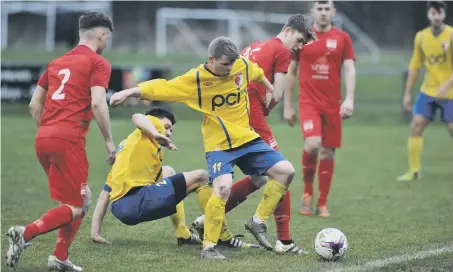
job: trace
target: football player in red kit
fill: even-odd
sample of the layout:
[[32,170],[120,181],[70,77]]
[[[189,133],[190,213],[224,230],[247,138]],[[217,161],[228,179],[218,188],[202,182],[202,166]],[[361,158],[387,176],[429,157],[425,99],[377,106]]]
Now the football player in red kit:
[[[286,84],[286,75],[291,59],[291,52],[296,52],[300,50],[301,46],[314,38],[310,20],[302,14],[297,14],[290,17],[280,33],[277,36],[266,41],[259,41],[253,43],[242,51],[242,55],[259,65],[263,70],[268,80],[274,85],[275,97],[266,97],[267,90],[259,84],[251,82],[247,88],[250,105],[250,126],[260,135],[262,139],[274,149],[278,150],[277,143],[269,126],[265,118],[280,99]],[[278,239],[274,249],[267,239],[257,239],[263,247],[269,250],[274,250],[278,253],[305,253],[305,251],[296,245],[292,240],[290,234],[289,226],[291,206],[290,199],[290,192],[287,191],[274,213],[276,222]],[[233,184],[230,195],[225,208],[226,212],[228,212],[247,199],[247,196],[255,191],[267,182],[266,177],[247,176]],[[200,217],[194,222],[193,226],[197,229],[202,225]]]
[[[332,1],[314,1],[312,12],[315,21],[313,27],[318,40],[303,47],[298,53],[294,54],[288,70],[288,87],[285,92],[284,113],[285,120],[292,121],[295,113],[292,103],[292,93],[297,75],[297,71],[299,68],[299,108],[300,122],[304,138],[304,148],[302,159],[304,187],[299,211],[303,215],[312,215],[313,182],[318,162],[318,153],[320,159],[318,168],[319,192],[316,214],[323,217],[328,217],[327,198],[330,189],[334,168],[334,154],[336,149],[341,147],[342,119],[350,118],[353,112],[356,75],[354,62],[355,57],[350,36],[339,29],[332,26],[332,19],[336,11]],[[345,72],[346,96],[342,101],[341,86],[341,71],[343,65]]]
[[58,201],[60,205],[48,211],[39,219],[25,226],[12,226],[7,233],[10,245],[7,252],[6,261],[7,266],[15,268],[27,243],[37,236],[58,229],[58,236],[54,253],[48,257],[48,270],[65,271],[84,271],[81,267],[75,265],[68,259],[68,249],[72,242],[91,203],[91,193],[87,184],[88,172],[88,162],[85,147],[85,139],[89,129],[90,121],[94,116],[103,136],[108,154],[108,162],[112,164],[115,158],[116,151],[112,136],[106,93],[111,73],[111,67],[108,61],[100,55],[105,48],[113,30],[113,25],[110,18],[100,12],[88,12],[81,15],[79,19],[79,29],[80,41],[77,47],[49,63],[45,71],[40,77],[30,103],[30,111],[38,128],[35,143],[36,152],[39,160],[47,175],[51,198]]

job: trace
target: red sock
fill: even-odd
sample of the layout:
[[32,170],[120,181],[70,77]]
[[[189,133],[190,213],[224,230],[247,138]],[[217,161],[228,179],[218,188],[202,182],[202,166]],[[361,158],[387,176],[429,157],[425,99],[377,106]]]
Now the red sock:
[[71,222],[72,220],[72,209],[66,205],[62,205],[57,207],[50,210],[39,219],[30,224],[25,227],[24,237],[25,241],[29,241],[35,237],[42,234],[52,231],[61,227]]
[[321,206],[325,206],[327,202],[327,197],[330,190],[330,188],[332,180],[334,168],[334,160],[326,159],[322,159],[319,166],[318,173],[319,182],[318,187],[319,185],[319,190],[318,207]]
[[83,218],[85,214],[83,212],[82,215],[70,223],[59,229],[59,231],[56,246],[53,255],[59,260],[64,261],[68,259],[68,250],[74,238],[77,233],[82,222]]
[[291,240],[289,225],[291,212],[291,204],[290,191],[287,191],[274,212],[274,216],[276,224],[278,240],[283,241],[287,241]]
[[302,159],[303,176],[304,188],[304,194],[314,195],[313,194],[313,186],[314,178],[317,166],[318,157],[318,153],[311,154],[307,152],[304,149]]
[[251,181],[251,179],[249,175],[233,184],[230,195],[225,207],[225,212],[227,213],[234,208],[238,206],[238,205],[246,200],[248,195],[254,192],[258,189]]

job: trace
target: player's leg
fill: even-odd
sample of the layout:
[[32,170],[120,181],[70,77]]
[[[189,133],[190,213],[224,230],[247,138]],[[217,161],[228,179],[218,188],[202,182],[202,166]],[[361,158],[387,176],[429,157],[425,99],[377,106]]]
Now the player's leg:
[[447,128],[452,138],[453,136],[453,99],[448,99],[450,100],[444,100],[438,103],[441,110],[441,118],[443,122],[447,124]]
[[[229,229],[227,224],[227,220],[225,216],[223,223],[218,243],[218,245],[230,248],[260,248],[260,246],[255,244],[251,244],[244,241],[240,239],[241,235],[233,235]],[[192,226],[199,234],[200,237],[204,237],[204,233],[205,207],[208,201],[212,194],[212,184],[208,184],[202,186],[196,190],[199,204],[202,211],[203,215],[199,216],[193,221]],[[267,177],[263,176],[252,176],[251,178],[247,176],[253,183],[256,188],[260,188],[267,181]],[[233,208],[240,204],[239,203],[228,206],[233,191],[234,184],[225,208],[225,213],[227,213]]]
[[318,192],[319,192],[317,204],[316,214],[322,217],[328,217],[329,213],[327,207],[327,197],[329,193],[332,182],[334,170],[334,160],[335,150],[341,147],[342,129],[342,121],[339,108],[332,108],[322,113],[322,121],[321,125],[322,129],[322,147],[319,153],[318,182]]
[[[91,238],[93,242],[97,243],[106,244],[110,244],[110,242],[103,238],[101,234],[102,224],[107,211],[108,207],[110,203],[110,198],[109,193],[111,189],[106,183],[103,189],[100,194],[93,214],[91,226]],[[107,180],[111,179],[111,171],[108,175]]]
[[413,118],[411,124],[411,132],[410,136],[408,140],[408,159],[409,171],[406,173],[398,177],[398,180],[403,181],[417,180],[420,176],[421,163],[421,159],[423,150],[423,132],[426,127],[435,116],[436,107],[434,98],[423,93],[419,93],[413,109]]
[[203,243],[203,249],[201,253],[201,258],[218,259],[226,259],[217,249],[217,245],[220,237],[225,216],[225,206],[230,194],[233,181],[233,168],[237,154],[235,152],[219,151],[215,151],[206,153],[206,159],[209,172],[209,177],[213,185],[213,192],[206,205],[205,210],[204,232]]
[[313,186],[318,160],[318,154],[321,146],[322,138],[321,136],[322,130],[321,120],[319,111],[311,105],[304,104],[299,106],[300,110],[300,122],[304,140],[304,147],[302,155],[303,183],[304,184],[300,204],[300,214],[305,215],[311,215],[312,213]]
[[[38,157],[48,177],[51,198],[60,202],[61,205],[50,210],[39,219],[23,227],[19,226],[12,227],[7,231],[10,241],[10,247],[7,253],[7,266],[15,267],[25,246],[26,242],[30,241],[37,236],[60,228],[59,237],[55,251],[53,256],[49,256],[48,265],[58,265],[73,269],[77,271],[82,269],[74,265],[68,260],[67,250],[79,228],[83,215],[83,207],[91,202],[91,195],[86,188],[86,181],[88,173],[88,163],[83,149],[83,153],[74,143],[66,141],[62,139],[49,139],[37,139],[35,144]],[[66,229],[70,226],[70,230]]]
[[[275,248],[276,253],[280,254],[287,253],[294,253],[299,254],[307,252],[297,246],[291,238],[290,230],[291,208],[291,200],[290,191],[288,190],[281,200],[274,212],[274,217],[276,224],[277,236],[277,240]],[[271,146],[274,150],[278,150],[278,145],[270,127],[267,123],[264,116],[258,115],[257,117],[251,118],[251,125],[266,143]],[[259,177],[253,180],[255,187],[259,188],[267,183],[267,177]],[[234,184],[230,198],[231,199],[236,184]]]
[[208,175],[206,171],[202,170],[195,170],[195,171],[180,173],[167,177],[156,183],[146,186],[133,188],[125,195],[111,204],[111,210],[113,215],[124,224],[129,225],[136,225],[140,223],[152,221],[170,216],[177,213],[177,205],[190,193],[200,186],[208,182]]
[[294,166],[285,159],[281,153],[273,149],[261,139],[257,139],[245,145],[244,148],[248,153],[240,158],[237,162],[238,167],[246,174],[259,176],[264,175],[270,177],[264,189],[264,195],[258,207],[254,216],[247,222],[245,226],[263,247],[272,250],[273,248],[267,239],[267,228],[265,223],[269,217],[275,210],[286,191],[294,176]]
[[[180,201],[176,206],[176,213],[171,215],[170,216],[171,221],[176,233],[177,241],[177,245],[190,244],[201,244],[201,240],[199,236],[195,234],[190,231],[186,224],[185,217],[184,205],[184,201]],[[176,171],[172,167],[168,166],[163,166],[162,170],[162,174],[163,178],[167,178],[176,175]]]

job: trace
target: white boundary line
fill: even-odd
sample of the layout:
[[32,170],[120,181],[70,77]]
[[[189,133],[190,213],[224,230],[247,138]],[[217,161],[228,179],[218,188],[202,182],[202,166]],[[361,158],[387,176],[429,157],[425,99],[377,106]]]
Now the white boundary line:
[[391,264],[398,264],[413,260],[418,260],[440,255],[448,253],[453,253],[453,245],[442,247],[439,248],[421,251],[412,254],[408,254],[371,261],[361,265],[349,267],[345,267],[331,270],[334,272],[341,272],[346,271],[344,272],[361,271],[359,272],[367,271],[371,269],[375,269],[382,268]]

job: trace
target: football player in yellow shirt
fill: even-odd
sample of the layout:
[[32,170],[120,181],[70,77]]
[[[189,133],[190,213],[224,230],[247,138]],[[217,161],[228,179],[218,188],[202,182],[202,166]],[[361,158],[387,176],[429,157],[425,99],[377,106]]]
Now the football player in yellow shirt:
[[[198,194],[203,193],[205,187],[208,182],[208,173],[203,170],[198,170],[177,174],[171,167],[162,165],[163,157],[163,146],[171,150],[176,149],[171,140],[173,126],[176,122],[174,115],[169,111],[158,108],[150,109],[146,114],[134,114],[132,118],[133,123],[137,127],[118,147],[116,160],[108,176],[104,189],[101,193],[92,220],[92,240],[99,243],[108,243],[100,234],[101,225],[109,204],[112,200],[111,210],[113,215],[123,223],[129,225],[135,225],[139,223],[150,221],[169,216],[175,229],[178,245],[187,244],[201,244],[201,239],[186,227],[183,200],[186,195],[192,191],[196,190]],[[212,194],[212,190],[208,189],[208,193]]]
[[453,31],[452,27],[444,23],[447,7],[443,1],[429,1],[427,5],[427,16],[430,22],[430,26],[418,32],[415,37],[413,55],[409,66],[409,70],[403,102],[404,107],[409,111],[412,107],[411,103],[412,99],[411,92],[416,80],[420,69],[424,66],[425,70],[425,75],[421,90],[413,107],[413,117],[411,127],[411,134],[408,141],[408,157],[409,171],[397,179],[403,181],[416,180],[420,178],[421,161],[423,146],[423,133],[425,128],[435,117],[437,109],[439,111],[443,122],[447,123],[448,129],[453,138]]
[[266,222],[277,206],[280,200],[286,192],[295,174],[294,166],[279,152],[273,149],[263,141],[257,133],[249,125],[249,104],[247,92],[247,85],[251,80],[262,84],[268,89],[267,104],[275,97],[271,83],[267,80],[262,69],[256,64],[244,57],[240,57],[239,51],[234,43],[228,37],[217,37],[210,44],[208,48],[208,61],[202,64],[186,73],[171,80],[157,79],[141,83],[136,87],[115,93],[110,99],[110,105],[115,106],[121,104],[126,98],[132,96],[147,100],[156,100],[183,103],[192,108],[203,113],[202,131],[206,155],[207,164],[214,190],[206,206],[204,228],[203,250],[201,254],[202,258],[219,259],[226,259],[217,249],[217,242],[219,238],[225,216],[225,205],[231,190],[235,164],[247,175],[258,176],[266,175],[270,178],[265,186],[264,195],[253,217],[246,222],[245,227],[257,240],[260,244],[267,248],[272,246],[267,238],[267,229]]
[[[93,215],[91,229],[91,239],[96,243],[110,243],[101,236],[101,226],[110,202],[110,193],[113,189],[108,185],[112,183],[112,170],[107,177],[107,181],[100,195]],[[189,244],[201,244],[201,239],[188,228],[185,221],[184,205],[182,201],[176,205],[176,213],[171,215],[170,218],[176,233],[178,245]],[[148,111],[145,115],[149,117],[155,127],[160,131],[162,126],[165,131],[165,136],[170,139],[172,135],[173,126],[176,122],[175,118],[172,113],[160,108],[155,108]],[[238,238],[238,236],[233,236],[224,221],[221,236],[218,243],[223,246],[227,247],[248,248],[257,248],[257,245],[247,243]],[[203,185],[196,189],[199,204],[202,211],[204,211],[206,204],[212,194],[212,188],[208,185]],[[175,170],[169,166],[162,166],[162,175],[156,177],[160,181],[176,174]],[[158,163],[154,169],[160,169],[161,162],[163,161],[163,151],[161,149],[159,161],[153,160]],[[138,129],[131,134],[131,137],[140,135],[143,140],[148,141],[145,135],[140,134]],[[132,159],[133,156],[140,155],[141,151],[125,155]],[[151,171],[150,174],[153,180],[158,173],[157,171]],[[136,145],[142,142],[136,141]],[[136,171],[141,171],[139,167]],[[121,153],[121,159],[124,153]]]

